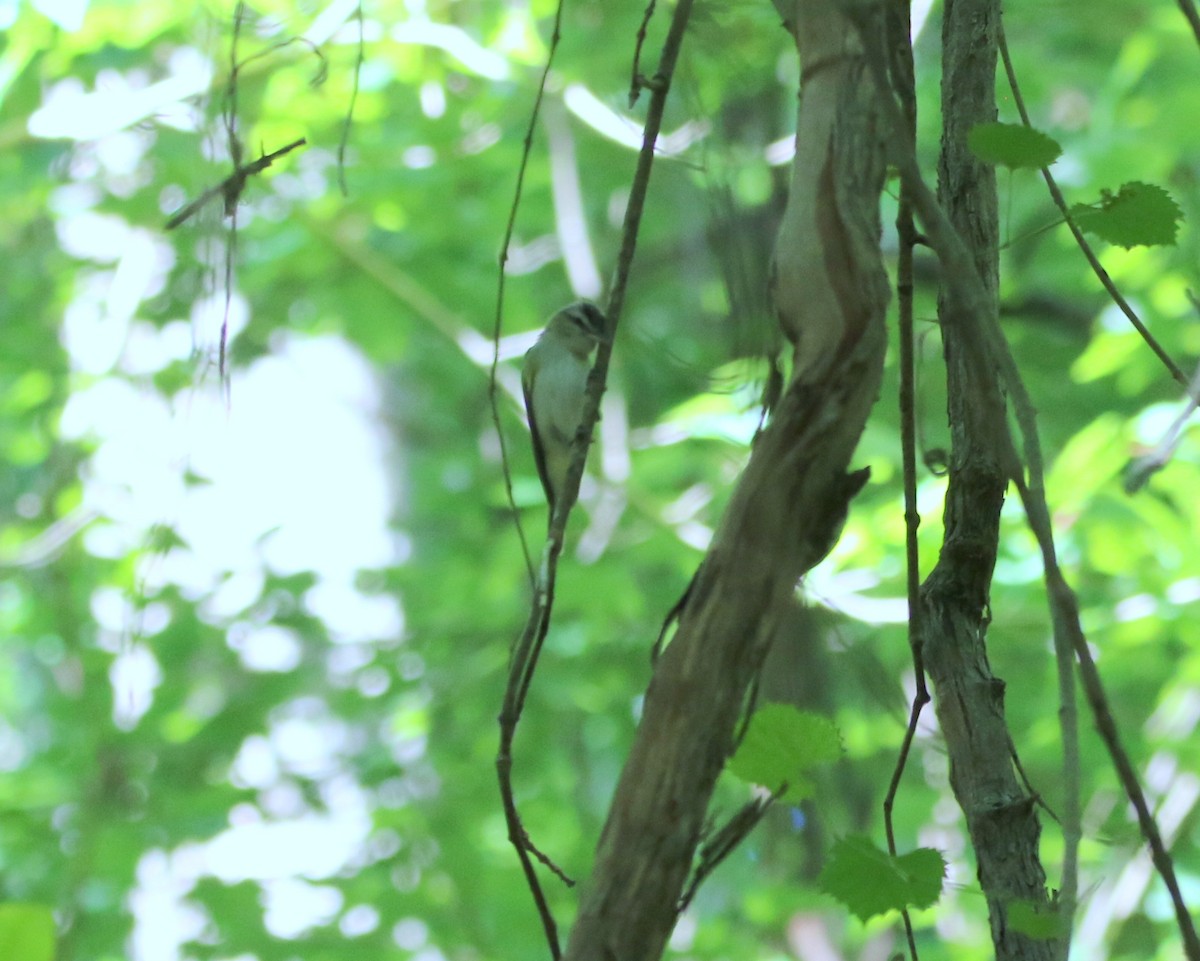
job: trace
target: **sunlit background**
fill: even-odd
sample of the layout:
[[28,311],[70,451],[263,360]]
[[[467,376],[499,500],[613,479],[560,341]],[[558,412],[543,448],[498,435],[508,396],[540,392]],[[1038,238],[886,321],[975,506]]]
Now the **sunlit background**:
[[[62,961],[531,957],[545,948],[505,832],[494,783],[495,725],[509,644],[521,626],[528,589],[488,400],[499,252],[554,8],[549,2],[265,3],[241,11],[236,127],[248,162],[302,136],[309,142],[250,179],[237,207],[237,242],[218,196],[172,232],[165,220],[228,175],[232,4],[9,3],[0,4],[0,217],[7,226],[0,300],[0,664],[0,902],[53,908]],[[627,317],[561,581],[547,654],[517,744],[517,786],[528,828],[576,878],[584,878],[649,674],[649,645],[712,535],[755,433],[770,323],[762,282],[786,185],[798,69],[769,3],[700,6],[666,124]],[[1130,499],[1119,487],[1125,461],[1157,444],[1180,409],[1180,395],[1096,287],[1033,183],[1008,181],[1004,190],[1007,326],[1041,409],[1063,547],[1118,714],[1191,894],[1197,890],[1200,551],[1195,548],[1200,455],[1192,432],[1148,493]],[[837,720],[848,756],[800,816],[780,816],[714,876],[681,922],[671,950],[687,958],[882,958],[898,944],[894,917],[860,924],[815,890],[822,845],[851,830],[881,836],[879,809],[914,685],[906,644],[894,368],[859,455],[873,475],[833,556],[805,582],[823,643],[793,657],[807,706]],[[535,551],[545,522],[519,406],[518,362],[548,312],[575,296],[604,297],[645,110],[626,101],[638,4],[570,3],[509,254],[496,395],[517,509]],[[1167,184],[1194,223],[1197,132],[1171,119],[1194,114],[1200,56],[1172,9],[1138,13],[1103,0],[1092,27],[1013,2],[1009,32],[1042,122],[1064,140],[1063,182],[1087,195],[1138,178]],[[1166,958],[1178,952],[1169,912],[1098,741],[1086,741],[1084,880],[1076,958]],[[1006,679],[1013,738],[1036,788],[1053,808],[1060,785],[1051,650],[1036,548],[1010,509],[993,599],[993,667]],[[987,920],[932,712],[927,712],[896,817],[902,844],[937,846],[952,863],[942,905],[915,918],[928,958],[988,958]],[[1200,354],[1186,289],[1200,289],[1191,230],[1174,250],[1105,250],[1106,263],[1177,358]],[[923,447],[947,444],[931,283],[919,290]],[[935,143],[937,5],[913,8],[929,156]],[[921,478],[923,571],[936,560],[943,479],[928,470]],[[1043,854],[1053,876],[1062,840],[1047,818]],[[552,887],[553,908],[568,927],[576,894]],[[730,811],[745,789],[722,781],[716,805]],[[663,25],[654,21],[644,57],[654,60]]]

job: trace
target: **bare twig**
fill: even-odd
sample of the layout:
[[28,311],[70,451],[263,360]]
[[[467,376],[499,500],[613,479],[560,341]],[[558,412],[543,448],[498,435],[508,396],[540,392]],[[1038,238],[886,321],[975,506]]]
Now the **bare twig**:
[[1063,864],[1059,892],[1058,909],[1062,924],[1062,958],[1068,957],[1078,893],[1078,852],[1081,835],[1080,767],[1077,700],[1075,689],[1073,652],[1086,645],[1079,620],[1074,593],[1067,584],[1057,560],[1053,531],[1041,477],[1035,477],[1032,470],[1029,485],[1019,476],[1012,478],[1019,491],[1028,524],[1041,550],[1052,619],[1063,748],[1063,813],[1060,822],[1064,840]]
[[574,440],[573,461],[564,482],[562,495],[557,499],[550,527],[551,559],[556,562],[570,509],[577,497],[587,451],[599,413],[599,404],[606,385],[608,368],[627,288],[655,155],[655,147],[661,127],[666,100],[692,6],[692,0],[678,0],[655,74],[645,84],[652,92],[648,106],[643,136],[623,222],[621,243],[609,295],[604,313],[607,319],[606,335],[599,345],[595,362],[589,376],[581,424]]
[[235,8],[230,49],[230,64],[222,115],[228,152],[234,169],[230,175],[180,210],[165,223],[165,230],[171,230],[186,222],[215,197],[222,197],[224,213],[231,220],[229,241],[225,249],[224,278],[224,306],[219,338],[219,354],[218,371],[224,385],[227,404],[230,388],[226,360],[238,231],[237,208],[249,178],[265,169],[282,156],[306,144],[306,140],[301,138],[269,154],[262,152],[258,159],[248,164],[243,163],[244,149],[238,130],[239,115],[238,100],[240,72],[248,65],[294,43],[306,44],[321,63],[314,84],[323,79],[326,67],[325,58],[318,48],[305,38],[291,37],[244,59],[239,59],[239,43],[246,14],[245,4],[239,2]]
[[1139,490],[1149,481],[1150,477],[1169,463],[1182,437],[1182,429],[1190,417],[1200,406],[1200,366],[1198,366],[1188,389],[1188,396],[1183,407],[1153,450],[1131,461],[1125,469],[1124,484],[1126,492],[1132,494]]
[[[230,403],[231,379],[227,374],[226,360],[229,320],[232,303],[233,278],[238,236],[237,206],[245,181],[243,177],[233,183],[233,191],[225,194],[225,213],[230,219],[229,239],[225,249],[224,305],[219,337],[219,356],[218,373],[224,388],[226,405]],[[240,66],[238,58],[238,45],[246,6],[239,0],[234,17],[234,28],[230,48],[230,71],[223,114],[229,152],[236,171],[242,167],[243,146],[237,132],[238,118],[238,81]]]
[[536,588],[537,582],[531,554],[514,496],[506,441],[499,410],[497,375],[506,283],[506,268],[518,213],[534,137],[548,78],[561,36],[561,22],[564,0],[558,0],[546,62],[541,75],[530,114],[517,173],[513,199],[500,249],[498,265],[496,306],[493,321],[493,354],[489,377],[488,398],[494,426],[498,437],[506,495],[520,542],[531,586]]
[[[532,844],[520,818],[512,786],[512,747],[517,725],[523,711],[526,696],[548,627],[553,598],[553,569],[543,557],[544,581],[535,592],[533,606],[525,628],[510,657],[508,678],[499,720],[500,744],[496,760],[497,772],[509,839],[516,851],[541,920],[552,958],[556,961],[562,956],[556,925],[530,857],[531,853],[569,885],[572,881]],[[547,542],[547,554],[551,545]]]
[[1124,790],[1135,810],[1140,828],[1150,850],[1151,858],[1168,891],[1176,916],[1176,920],[1188,961],[1200,961],[1200,941],[1177,879],[1172,857],[1166,847],[1130,759],[1121,742],[1120,734],[1099,674],[1080,626],[1077,598],[1056,568],[1047,578],[1052,599],[1071,633],[1071,640],[1078,659],[1084,691],[1092,711],[1093,718],[1110,755]]
[[[1177,382],[1186,387],[1189,379],[1149,331],[1136,312],[1120,292],[1102,265],[1071,214],[1064,197],[1048,167],[1043,167],[1041,171],[1052,199],[1059,209],[1075,240],[1104,289]],[[999,48],[1015,103],[1023,123],[1027,126],[1032,126],[1021,94],[1006,42],[1002,25],[999,30]]]
[[[1134,807],[1152,859],[1170,894],[1187,956],[1192,961],[1200,961],[1200,941],[1176,879],[1173,862],[1163,842],[1135,772],[1121,741],[1099,676],[1079,622],[1077,600],[1056,562],[1050,521],[1039,470],[1035,475],[1031,465],[1029,489],[1016,478],[1030,526],[1041,547],[1052,615],[1059,672],[1060,696],[1074,697],[1073,671],[1069,675],[1063,668],[1064,649],[1074,651],[1092,713],[1128,797]],[[1175,379],[1191,391],[1189,380],[1145,327],[1111,281],[1075,223],[1049,169],[1041,170],[1048,188],[1083,252],[1106,290]],[[1075,906],[1076,863],[1079,832],[1079,807],[1078,782],[1065,798],[1063,826],[1066,844],[1061,912],[1068,925]],[[1002,28],[999,33],[1000,50],[1014,99],[1023,123],[1030,125]],[[1078,745],[1074,744],[1076,766],[1078,762]],[[1064,748],[1069,753],[1073,746],[1065,741]],[[1023,399],[1017,396],[1018,413]],[[1007,379],[1011,383],[1016,365]],[[1064,736],[1068,718],[1064,715]],[[1071,936],[1068,927],[1063,938]],[[1069,777],[1066,788],[1073,788]]]
[[1200,16],[1194,3],[1193,0],[1177,0],[1177,4],[1192,30],[1198,43],[1200,43]]
[[[883,804],[884,821],[889,854],[897,855],[893,816],[895,802],[923,709],[930,701],[923,661],[918,536],[920,517],[917,505],[916,480],[915,373],[913,299],[914,290],[913,257],[916,236],[908,187],[901,183],[896,223],[899,243],[897,258],[897,292],[899,327],[900,378],[899,389],[906,542],[906,590],[908,605],[908,633],[916,688],[905,733]],[[898,0],[889,4],[886,11],[892,81],[902,103],[905,124],[910,136],[915,138],[917,104],[913,82],[910,15],[908,0]],[[918,954],[913,926],[908,909],[903,909],[902,916],[911,959],[916,961]]]
[[355,8],[355,17],[358,29],[357,49],[354,70],[352,92],[337,149],[337,166],[339,187],[343,196],[349,195],[345,174],[345,156],[357,101],[359,94],[361,73],[365,58],[365,40],[362,2],[360,1]]
[[[976,348],[985,351],[976,361],[995,363],[1012,399],[1024,442],[1030,481],[1026,482],[1010,436],[1001,440],[1007,470],[1020,492],[1030,526],[1042,550],[1056,644],[1072,648],[1079,663],[1085,691],[1096,722],[1124,788],[1135,809],[1152,858],[1170,894],[1189,961],[1200,961],[1200,942],[1181,894],[1174,868],[1135,773],[1122,744],[1079,621],[1078,603],[1057,564],[1044,492],[1044,471],[1033,406],[1014,360],[988,304],[988,298],[965,245],[922,178],[901,115],[892,97],[886,96],[882,104],[891,124],[896,164],[903,180],[911,186],[914,207],[920,216],[931,244],[944,263],[946,280],[966,309],[962,317],[976,328]],[[1063,813],[1064,843],[1078,842],[1078,809]],[[1065,891],[1061,910],[1065,937],[1069,937],[1074,889]],[[876,60],[868,57],[881,90],[888,89]],[[1064,857],[1064,886],[1076,883],[1069,875],[1070,857]],[[1072,726],[1064,716],[1064,737]],[[869,42],[868,31],[860,30],[865,42]],[[1071,764],[1069,749],[1064,764]],[[1064,714],[1070,704],[1061,706]]]
[[223,209],[226,216],[232,216],[248,179],[252,176],[272,165],[274,161],[307,143],[306,138],[300,138],[269,154],[264,154],[249,164],[237,167],[228,177],[204,191],[201,195],[174,214],[164,225],[164,229],[172,230],[180,226],[191,218],[210,201],[219,196],[223,198]]
[[[553,597],[554,563],[549,553],[555,544],[548,539],[542,565],[544,580],[535,576],[528,544],[513,493],[507,448],[499,410],[497,376],[506,276],[505,271],[536,127],[549,73],[560,41],[563,0],[558,0],[546,63],[540,78],[524,141],[513,199],[499,255],[496,305],[493,330],[493,357],[489,379],[489,403],[499,442],[506,493],[521,545],[533,591],[533,602],[525,629],[510,653],[509,672],[499,719],[500,741],[496,761],[497,776],[510,842],[515,849],[538,913],[553,961],[558,961],[562,953],[555,921],[529,853],[545,864],[551,863],[531,842],[520,818],[512,786],[512,745],[528,689],[548,628]],[[561,871],[553,866],[554,873],[566,880]]]
[[246,165],[242,165],[243,147],[237,131],[238,119],[238,96],[240,76],[247,66],[295,43],[306,45],[319,62],[319,68],[313,82],[320,83],[327,69],[327,63],[321,50],[304,37],[291,37],[243,59],[238,58],[238,49],[245,12],[245,4],[239,3],[235,11],[230,51],[230,70],[225,93],[226,99],[222,112],[222,123],[225,129],[227,145],[234,170],[227,178],[202,193],[200,197],[186,205],[166,222],[165,229],[170,230],[182,225],[217,195],[223,198],[225,215],[231,216],[249,177],[261,172],[282,156],[307,143],[301,138]]
[[776,800],[787,789],[785,784],[775,793],[765,797],[756,798],[746,804],[736,813],[714,834],[702,843],[699,850],[699,860],[679,900],[677,912],[681,914],[687,909],[700,885],[737,847],[753,830]]
[[[1044,499],[1043,464],[1033,407],[989,305],[989,300],[968,249],[921,176],[901,113],[890,95],[883,98],[884,112],[889,115],[896,149],[895,161],[932,246],[943,261],[946,282],[966,309],[961,316],[976,328],[974,337],[969,333],[965,339],[974,343],[976,370],[983,372],[997,366],[1014,403],[1023,438],[1030,483],[1026,484],[1020,461],[1010,435],[997,439],[1005,470],[1022,492],[1033,531],[1042,546],[1048,582],[1057,571],[1052,538],[1047,540],[1042,536],[1049,533],[1040,522],[1041,515],[1048,517]],[[1075,783],[1074,793],[1068,788],[1068,808],[1064,813],[1064,840],[1069,850],[1064,858],[1064,930],[1069,938],[1071,913],[1074,905],[1075,852],[1078,842],[1077,814],[1078,752],[1077,743],[1066,745],[1066,781]],[[1060,708],[1065,742],[1075,735],[1073,685]],[[1054,616],[1056,648],[1061,665],[1065,645],[1063,617]],[[875,70],[880,89],[887,90],[880,69]],[[1073,811],[1070,798],[1073,793],[1076,799]],[[866,41],[868,31],[859,31]]]
[[648,0],[639,28],[636,35],[635,47],[631,72],[631,83],[629,95],[629,108],[633,108],[639,98],[641,90],[646,85],[646,80],[641,72],[641,53],[646,38],[648,25],[652,18],[656,7],[656,0]]
[[[526,625],[511,654],[507,685],[499,719],[500,743],[496,763],[510,840],[515,846],[540,915],[554,960],[561,956],[557,930],[528,855],[528,843],[513,797],[511,779],[513,741],[549,625],[557,566],[569,512],[576,499],[587,450],[599,413],[613,342],[627,286],[654,158],[654,147],[662,122],[666,97],[691,7],[691,0],[679,0],[665,43],[648,108],[644,136],[627,205],[620,251],[606,311],[607,329],[589,377],[581,423],[574,441],[572,463],[556,502]],[[516,216],[515,200],[501,253],[494,339],[498,345],[502,309],[505,265]],[[549,58],[535,102],[518,177],[518,199],[531,147],[535,121],[550,66]],[[498,354],[494,355],[491,392],[493,416],[499,431],[499,416],[494,385]],[[559,39],[562,6],[560,2],[556,15],[551,50],[551,59]]]

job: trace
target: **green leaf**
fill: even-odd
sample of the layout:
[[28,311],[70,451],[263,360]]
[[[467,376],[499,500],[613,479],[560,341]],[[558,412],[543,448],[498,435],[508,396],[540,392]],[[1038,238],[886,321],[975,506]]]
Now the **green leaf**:
[[1059,143],[1041,131],[1019,124],[987,123],[974,126],[968,135],[968,147],[980,160],[1014,169],[1025,168],[1038,169],[1049,166],[1061,155],[1062,149]]
[[28,903],[0,904],[0,957],[30,961],[53,961],[55,946],[55,926],[51,909],[43,905]]
[[939,899],[945,870],[945,862],[940,852],[929,848],[920,848],[906,854],[894,857],[874,845],[868,837],[856,835],[837,842],[819,879],[823,890],[846,905],[849,910],[862,921],[884,913],[909,907],[928,908]]
[[775,790],[786,784],[783,799],[791,803],[801,801],[811,793],[812,787],[805,775],[814,766],[836,760],[842,755],[842,748],[837,728],[826,718],[782,704],[766,704],[754,714],[746,735],[728,765],[730,772],[745,781]]
[[1057,938],[1061,932],[1061,918],[1058,912],[1053,906],[1025,899],[1009,903],[1007,911],[1007,922],[1009,928],[1033,938],[1046,940]]
[[1156,185],[1139,182],[1131,182],[1123,185],[1115,195],[1108,190],[1103,191],[1098,205],[1075,205],[1071,210],[1072,216],[1081,229],[1094,234],[1109,242],[1127,249],[1137,246],[1174,245],[1182,212],[1168,192]]

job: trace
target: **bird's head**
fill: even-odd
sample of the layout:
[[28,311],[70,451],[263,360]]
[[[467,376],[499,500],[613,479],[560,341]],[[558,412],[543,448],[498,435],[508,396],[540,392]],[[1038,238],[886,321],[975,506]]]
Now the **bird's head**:
[[588,301],[577,301],[559,310],[552,318],[547,327],[567,348],[580,355],[586,355],[606,337],[606,320],[601,310],[594,304]]

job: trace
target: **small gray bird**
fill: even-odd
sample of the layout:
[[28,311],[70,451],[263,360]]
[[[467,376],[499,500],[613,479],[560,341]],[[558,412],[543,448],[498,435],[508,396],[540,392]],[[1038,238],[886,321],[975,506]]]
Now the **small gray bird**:
[[536,343],[525,355],[522,380],[535,460],[552,516],[558,495],[564,484],[571,462],[571,445],[581,421],[592,352],[605,336],[605,317],[598,307],[588,301],[579,301],[562,308],[552,317]]

